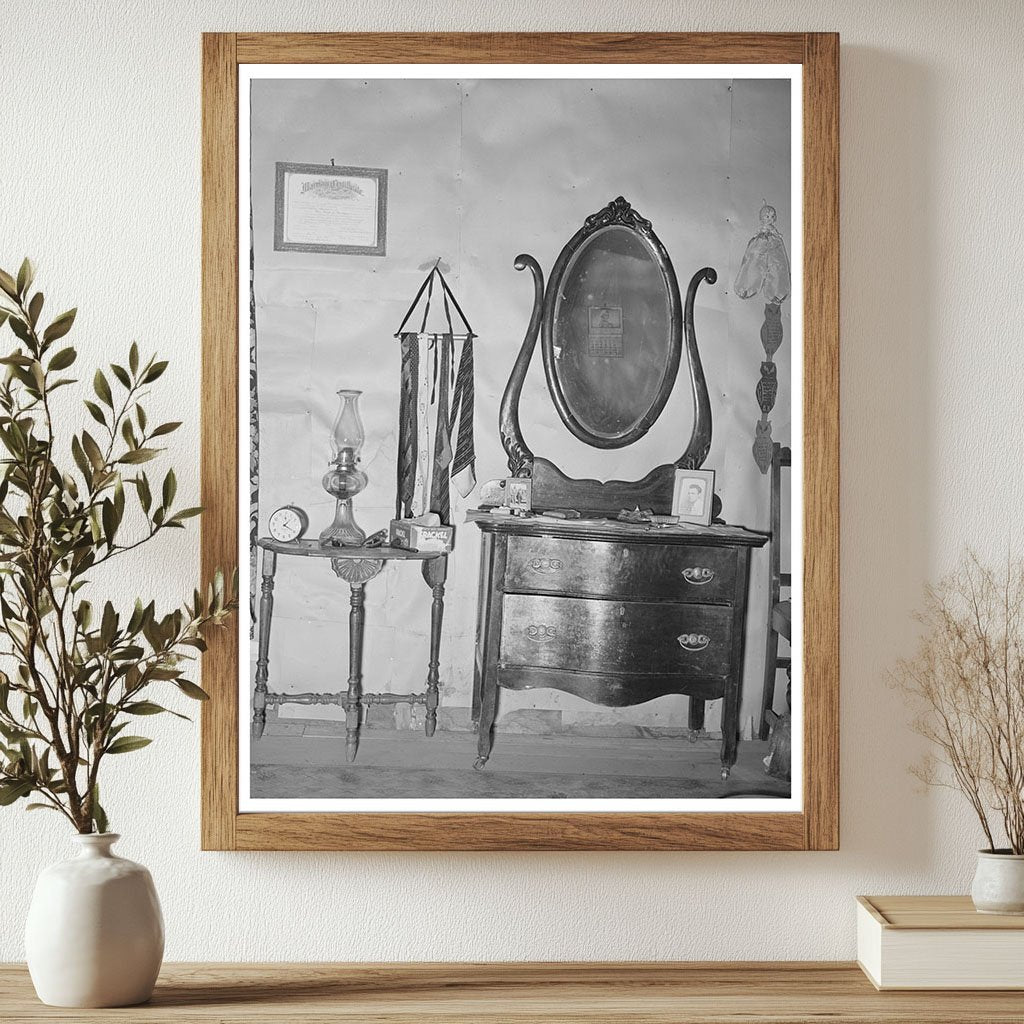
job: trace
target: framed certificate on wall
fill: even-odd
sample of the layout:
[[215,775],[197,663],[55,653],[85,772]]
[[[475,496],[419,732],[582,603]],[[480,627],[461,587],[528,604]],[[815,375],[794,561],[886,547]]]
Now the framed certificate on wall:
[[277,162],[276,170],[274,250],[283,251],[379,256],[386,255],[387,169]]

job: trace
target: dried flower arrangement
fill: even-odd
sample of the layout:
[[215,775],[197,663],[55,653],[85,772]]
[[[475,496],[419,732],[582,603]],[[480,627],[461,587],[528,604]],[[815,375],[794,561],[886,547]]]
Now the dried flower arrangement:
[[1024,855],[1024,561],[1009,558],[1004,572],[993,571],[969,553],[963,564],[936,585],[927,588],[924,609],[916,617],[924,629],[915,656],[898,664],[895,681],[917,709],[912,728],[938,746],[939,756],[930,754],[911,771],[926,784],[958,789],[969,801],[979,820],[991,852],[997,852],[997,839],[1003,852]]

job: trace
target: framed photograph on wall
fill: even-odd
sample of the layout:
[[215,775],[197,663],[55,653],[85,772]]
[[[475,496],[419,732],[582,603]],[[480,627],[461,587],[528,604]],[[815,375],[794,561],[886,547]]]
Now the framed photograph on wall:
[[275,191],[274,250],[281,251],[379,256],[386,256],[387,169],[277,162],[276,166]]
[[[202,844],[207,849],[777,849],[836,849],[838,831],[838,36],[798,34],[204,35],[203,46],[203,573],[236,562],[243,582],[237,634],[214,639],[204,659]],[[780,719],[793,734],[791,772],[764,773],[764,760],[783,757],[766,724]],[[455,546],[391,547],[386,539],[452,528]],[[278,508],[301,509],[306,530],[274,537],[268,522]],[[509,477],[529,487],[530,501],[512,511],[495,497]],[[331,167],[330,139],[342,137],[348,166]]]

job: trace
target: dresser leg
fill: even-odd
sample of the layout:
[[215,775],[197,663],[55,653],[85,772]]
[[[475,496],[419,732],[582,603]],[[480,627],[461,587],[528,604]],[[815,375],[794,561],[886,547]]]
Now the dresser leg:
[[478,730],[478,756],[473,768],[480,771],[488,761],[493,742],[493,728],[497,710],[498,690],[495,678],[485,678],[483,682]]
[[269,643],[273,604],[274,577],[276,570],[276,552],[264,550],[262,554],[262,569],[261,596],[259,606],[258,641],[258,653],[251,730],[253,740],[261,738],[265,730],[269,666]]
[[722,716],[722,749],[721,753],[722,771],[722,778],[727,779],[733,766],[736,762],[738,754],[739,728],[739,689],[736,681],[731,681],[728,687],[724,698]]
[[349,618],[350,664],[348,687],[345,704],[346,710],[346,761],[351,762],[355,761],[359,740],[361,701],[361,687],[362,675],[361,668],[365,614],[364,606],[365,588],[364,583],[350,583],[350,614]]
[[444,607],[445,582],[447,571],[447,556],[423,561],[422,572],[425,581],[432,587],[433,598],[431,616],[431,632],[426,697],[425,735],[432,738],[436,729],[437,709],[439,702],[439,657]]
[[690,697],[688,711],[689,739],[691,743],[695,742],[706,733],[704,729],[706,704],[705,700],[698,698]]

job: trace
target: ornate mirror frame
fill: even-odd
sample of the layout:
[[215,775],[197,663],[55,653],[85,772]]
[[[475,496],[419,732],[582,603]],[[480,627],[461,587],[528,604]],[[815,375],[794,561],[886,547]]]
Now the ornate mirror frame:
[[[634,504],[667,514],[671,508],[675,469],[700,469],[710,449],[712,434],[712,410],[694,328],[694,300],[700,283],[716,283],[716,270],[706,266],[693,275],[687,289],[685,308],[681,313],[678,283],[669,255],[653,231],[651,222],[641,217],[621,195],[589,217],[560,252],[545,289],[542,268],[534,257],[521,253],[514,262],[516,270],[530,269],[534,285],[534,307],[526,334],[501,401],[498,429],[512,475],[532,478],[534,508],[569,508],[592,513],[614,512]],[[554,321],[557,302],[566,272],[578,252],[592,238],[609,226],[622,226],[635,232],[652,254],[662,274],[669,300],[670,348],[666,372],[656,398],[636,424],[621,440],[609,443],[585,428],[569,408],[554,361]],[[562,421],[575,436],[594,447],[621,448],[643,437],[660,415],[676,383],[682,349],[681,330],[685,327],[685,342],[693,410],[693,425],[687,446],[675,463],[659,465],[639,481],[572,479],[551,461],[534,455],[523,437],[519,414],[519,401],[539,334],[549,392]]]
[[[654,232],[650,221],[644,218],[620,195],[600,211],[587,217],[583,225],[561,251],[551,272],[544,299],[541,336],[543,362],[550,394],[562,421],[577,438],[594,447],[616,449],[628,446],[644,436],[661,414],[674,387],[682,350],[682,313],[677,278],[667,251]],[[660,273],[668,303],[668,353],[659,389],[650,405],[629,429],[612,437],[598,434],[586,427],[572,410],[565,395],[555,355],[556,339],[556,316],[566,277],[587,246],[611,228],[632,231],[650,254]],[[695,392],[694,437],[698,431],[698,419],[705,421],[710,435],[710,414],[705,385],[703,403]],[[699,381],[703,387],[703,375],[695,349],[688,351],[692,362],[696,358]]]
[[[246,655],[235,632],[214,635],[203,659],[203,684],[212,697],[202,711],[202,847],[211,850],[833,850],[839,844],[839,229],[838,224],[839,38],[836,33],[724,34],[207,34],[203,36],[202,173],[202,318],[203,356],[201,457],[203,522],[201,563],[204,581],[211,580],[217,567],[239,563],[239,406],[247,401],[248,380],[239,362],[239,138],[239,66],[250,64],[469,64],[790,64],[802,66],[803,125],[792,125],[803,136],[803,423],[804,617],[803,802],[801,811],[730,811],[726,806],[694,813],[418,813],[241,812],[239,802],[239,665]],[[513,452],[521,469],[532,459],[534,477],[555,486],[567,477],[523,446]],[[699,463],[702,444],[692,441],[683,457]],[[541,309],[536,303],[530,330],[539,330]],[[660,467],[652,473],[652,490],[658,491]]]

